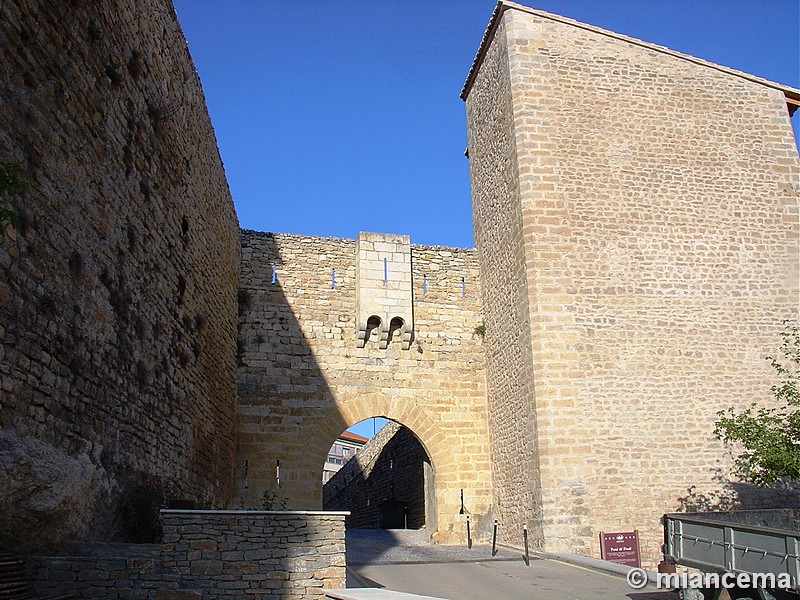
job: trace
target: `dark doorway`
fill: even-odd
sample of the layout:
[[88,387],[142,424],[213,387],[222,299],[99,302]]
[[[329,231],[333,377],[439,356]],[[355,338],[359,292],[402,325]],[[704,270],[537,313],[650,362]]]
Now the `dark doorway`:
[[382,503],[380,509],[380,527],[386,529],[404,529],[408,528],[408,504],[404,502],[396,500],[389,500]]

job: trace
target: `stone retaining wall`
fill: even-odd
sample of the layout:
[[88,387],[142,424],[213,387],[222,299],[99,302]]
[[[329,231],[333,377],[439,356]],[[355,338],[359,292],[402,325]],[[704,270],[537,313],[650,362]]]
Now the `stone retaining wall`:
[[231,598],[235,597],[304,598],[323,598],[323,588],[340,588],[345,586],[345,512],[189,511],[163,511],[164,536],[162,545],[134,544],[71,544],[58,556],[40,557],[30,562],[31,574],[40,595],[75,592],[78,598],[101,598],[115,600],[157,600],[163,598]]
[[99,598],[119,600],[145,600],[155,597],[156,589],[179,588],[180,579],[177,575],[165,572],[161,567],[159,544],[119,544],[89,543],[85,544],[70,544],[57,556],[39,557],[30,561],[29,568],[36,592],[44,596],[72,592],[79,598]]
[[345,586],[345,512],[206,511],[162,511],[164,530],[162,552],[163,567],[172,570],[181,576],[181,587],[201,591],[204,598],[217,598],[251,596],[322,598],[322,588],[340,588]]

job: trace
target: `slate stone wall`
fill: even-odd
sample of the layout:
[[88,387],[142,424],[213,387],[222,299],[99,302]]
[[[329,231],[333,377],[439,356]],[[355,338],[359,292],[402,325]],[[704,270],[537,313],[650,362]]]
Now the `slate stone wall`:
[[162,550],[163,568],[175,570],[181,577],[181,587],[202,592],[202,598],[238,598],[251,595],[268,597],[323,598],[323,588],[345,588],[345,513],[237,511],[163,511],[164,533]]
[[39,594],[52,595],[73,592],[80,598],[101,598],[111,600],[207,599],[252,597],[287,598],[322,598],[324,588],[342,588],[345,584],[345,566],[344,513],[302,513],[251,511],[163,511],[164,536],[162,544],[70,544],[56,555],[37,557],[29,562],[32,579]]

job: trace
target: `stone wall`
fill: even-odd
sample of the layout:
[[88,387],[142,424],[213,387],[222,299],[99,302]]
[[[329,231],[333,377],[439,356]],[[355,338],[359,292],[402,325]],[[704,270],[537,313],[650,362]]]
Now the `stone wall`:
[[[778,349],[783,320],[798,318],[798,157],[783,93],[779,86],[569,20],[513,5],[501,5],[465,91],[476,241],[480,253],[487,325],[486,358],[493,460],[513,472],[495,471],[496,509],[503,531],[523,520],[540,523],[544,549],[599,555],[598,531],[641,530],[645,562],[657,562],[661,537],[659,515],[676,510],[690,496],[714,499],[741,484],[730,483],[730,453],[712,435],[717,410],[771,399],[770,386],[776,378],[764,358]],[[516,438],[509,434],[517,423],[522,433]]]
[[101,598],[111,600],[132,600],[239,598],[243,595],[276,598],[322,598],[323,588],[342,588],[345,584],[345,562],[344,513],[302,513],[251,511],[163,511],[164,537],[162,544],[70,544],[57,555],[38,557],[29,564],[36,590],[44,596],[72,592],[80,598]]
[[541,514],[541,493],[539,479],[536,413],[532,408],[536,402],[529,302],[536,300],[528,296],[523,224],[520,201],[519,176],[513,127],[514,118],[504,26],[501,22],[495,42],[489,48],[467,103],[468,136],[474,236],[480,259],[485,332],[487,395],[491,444],[494,505],[502,521],[502,532],[508,532],[507,541],[517,540],[524,522],[528,524],[533,548],[542,545]]
[[408,235],[384,234],[360,232],[356,241],[356,309],[359,347],[365,346],[373,335],[378,339],[379,348],[384,349],[391,343],[400,344],[405,351],[409,348],[414,329],[410,239]]
[[162,554],[164,569],[173,568],[181,578],[181,587],[202,592],[202,598],[236,598],[252,594],[270,597],[323,598],[322,588],[343,588],[345,584],[345,513],[323,512],[206,511],[163,511],[164,532]]
[[783,509],[748,510],[710,512],[682,513],[681,516],[686,516],[745,525],[789,531],[800,531],[800,508],[785,508]]
[[[359,348],[356,318],[356,241],[243,231],[242,240],[239,342],[240,351],[237,453],[237,493],[252,505],[265,490],[288,499],[290,508],[319,508],[322,503],[322,468],[330,446],[344,429],[371,416],[383,416],[409,427],[424,446],[433,466],[439,537],[464,536],[451,517],[460,509],[460,490],[464,488],[467,503],[475,515],[486,515],[490,509],[489,451],[484,390],[482,338],[474,331],[481,323],[477,259],[473,250],[411,245],[411,265],[415,332],[409,350],[394,342],[382,349],[376,339]],[[276,477],[280,460],[280,489]]]
[[59,550],[58,555],[41,556],[31,559],[28,565],[32,583],[36,592],[45,597],[74,592],[77,598],[100,598],[110,600],[152,600],[159,589],[177,589],[180,584],[180,577],[163,569],[160,558],[161,550],[158,544],[129,544],[115,543],[107,544],[94,543],[90,544],[69,544]]
[[[21,219],[17,230],[7,229],[0,242],[0,389],[0,425],[5,431],[0,456],[7,479],[0,494],[0,537],[22,548],[28,543],[49,544],[66,537],[104,538],[113,532],[113,507],[121,492],[147,474],[176,480],[188,495],[216,498],[228,495],[232,478],[234,439],[236,300],[239,257],[238,226],[199,81],[171,4],[166,0],[146,0],[78,3],[13,0],[0,4],[0,47],[5,67],[0,72],[0,162],[18,165],[24,174],[28,189],[10,200]],[[63,467],[83,473],[74,493],[58,496],[50,486]],[[33,437],[49,445],[56,460],[36,465],[24,457]],[[42,520],[42,514],[73,514],[72,524]]]
[[[376,528],[380,527],[417,529],[425,526],[427,520],[435,520],[426,517],[425,486],[426,468],[431,466],[424,449],[411,430],[393,422],[388,422],[323,486],[323,509],[328,510],[348,510],[350,514],[345,521],[348,528]],[[393,519],[399,515],[389,514],[393,506],[404,505],[404,519]]]

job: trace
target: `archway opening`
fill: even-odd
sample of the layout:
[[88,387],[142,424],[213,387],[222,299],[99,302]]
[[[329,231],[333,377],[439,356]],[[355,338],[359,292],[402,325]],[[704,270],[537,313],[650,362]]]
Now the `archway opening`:
[[[323,474],[323,510],[346,510],[350,512],[346,524],[348,528],[425,529],[436,530],[433,464],[421,442],[411,430],[400,423],[380,417],[366,419],[342,433],[333,444],[328,455],[328,461],[335,461],[330,468],[326,460],[326,471],[338,466],[333,474]],[[346,448],[348,458],[337,464]]]
[[365,338],[365,342],[370,342],[373,336],[379,339],[382,322],[381,318],[375,315],[373,315],[368,318],[366,327]]
[[390,344],[391,343],[399,338],[402,338],[402,334],[405,324],[404,320],[399,317],[395,317],[390,320],[388,339]]

